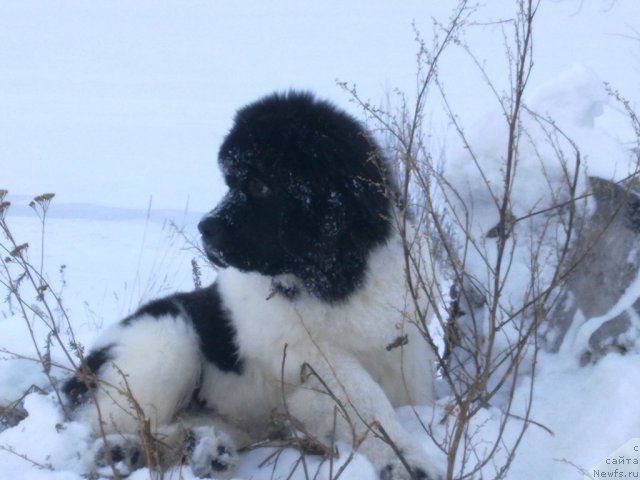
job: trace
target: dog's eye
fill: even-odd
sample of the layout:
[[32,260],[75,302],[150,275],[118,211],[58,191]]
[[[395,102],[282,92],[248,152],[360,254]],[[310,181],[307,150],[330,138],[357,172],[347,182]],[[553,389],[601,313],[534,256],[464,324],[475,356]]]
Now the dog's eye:
[[247,189],[250,196],[257,198],[266,198],[270,196],[272,192],[270,188],[263,182],[257,179],[251,179],[248,184]]

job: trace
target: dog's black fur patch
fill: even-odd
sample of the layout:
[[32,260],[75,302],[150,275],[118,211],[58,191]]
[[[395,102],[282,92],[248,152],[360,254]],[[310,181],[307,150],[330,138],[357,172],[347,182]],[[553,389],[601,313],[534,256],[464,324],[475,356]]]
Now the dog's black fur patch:
[[[67,396],[73,405],[79,405],[83,403],[87,400],[87,395],[90,388],[95,388],[95,381],[89,377],[92,375],[96,375],[102,366],[107,362],[112,360],[111,350],[112,346],[111,345],[92,351],[89,355],[85,357],[82,365],[74,377],[70,378],[63,386],[63,391]],[[83,375],[90,375],[83,379]]]
[[123,325],[128,326],[139,317],[143,315],[148,315],[152,317],[160,317],[166,315],[175,317],[182,313],[178,305],[175,301],[175,296],[176,295],[154,300],[142,306],[131,315],[122,320]]
[[191,319],[200,338],[200,347],[206,359],[223,371],[239,374],[243,373],[243,360],[238,356],[236,334],[228,313],[223,307],[216,283],[206,288],[187,293],[177,294],[175,298]]

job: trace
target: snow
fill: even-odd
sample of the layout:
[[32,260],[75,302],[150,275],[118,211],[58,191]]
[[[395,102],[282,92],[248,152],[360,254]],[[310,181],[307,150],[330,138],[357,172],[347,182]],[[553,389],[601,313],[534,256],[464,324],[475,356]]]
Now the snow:
[[[526,219],[515,224],[507,245],[509,268],[502,271],[504,304],[515,310],[526,304],[532,294],[530,286],[532,269],[538,272],[540,291],[548,286],[556,270],[558,253],[567,236],[551,215],[561,215],[552,210],[550,215],[530,215],[570,201],[570,186],[576,174],[576,198],[587,193],[589,174],[617,181],[635,172],[635,159],[630,149],[618,138],[600,125],[600,118],[613,107],[601,80],[591,70],[581,66],[574,66],[535,89],[525,99],[526,109],[519,120],[523,133],[512,173],[511,189],[514,193],[509,204],[510,214],[517,219]],[[487,113],[484,118],[466,133],[467,142],[448,151],[442,172],[452,189],[445,191],[453,218],[457,219],[455,231],[457,238],[470,239],[473,246],[461,245],[460,255],[464,255],[466,272],[478,282],[490,288],[497,252],[495,240],[486,236],[500,221],[500,208],[504,192],[505,160],[507,153],[508,126],[501,108]],[[578,218],[590,210],[591,198],[576,203]],[[541,249],[532,249],[532,240],[540,244]],[[637,294],[637,287],[629,292],[630,298]],[[505,343],[516,340],[508,334]],[[635,300],[626,299],[629,306]],[[576,151],[581,155],[578,163]]]
[[[568,462],[587,470],[610,454],[623,443],[636,436],[640,425],[640,421],[630,399],[636,398],[640,391],[640,382],[631,380],[637,367],[637,358],[627,358],[617,355],[610,355],[592,367],[581,369],[574,358],[555,355],[541,358],[535,391],[533,418],[550,430],[553,434],[535,425],[530,427],[527,440],[518,454],[519,458],[510,474],[510,478],[528,478],[530,472],[535,470],[537,478],[582,478],[580,472]],[[542,464],[540,458],[546,459]]]
[[[44,273],[61,297],[79,343],[89,346],[102,329],[131,312],[142,302],[166,293],[193,288],[191,259],[197,258],[207,281],[216,274],[199,258],[190,241],[197,241],[196,222],[225,192],[213,159],[236,108],[263,94],[292,87],[310,89],[360,116],[358,109],[335,84],[336,79],[358,84],[358,92],[379,104],[393,87],[411,93],[415,88],[415,47],[412,20],[428,39],[432,16],[444,21],[451,8],[443,2],[412,0],[393,5],[380,1],[303,3],[286,0],[271,2],[151,2],[119,3],[70,1],[63,4],[26,0],[0,4],[0,187],[10,190],[8,219],[18,243],[29,241],[29,259],[39,264],[41,221],[27,205],[33,196],[50,190],[56,193],[46,224]],[[640,45],[636,28],[640,21],[640,7],[636,0],[589,2],[566,0],[541,3],[534,52],[536,62],[524,102],[541,117],[525,114],[522,121],[530,136],[522,145],[515,185],[514,215],[520,216],[549,205],[562,194],[563,166],[545,140],[552,129],[549,119],[579,146],[582,159],[579,192],[586,188],[586,175],[621,180],[632,170],[630,148],[636,141],[620,105],[604,90],[604,80],[629,98],[632,108],[639,109]],[[537,361],[530,424],[507,478],[576,478],[640,433],[638,352],[606,355],[594,365],[580,366],[579,354],[592,330],[640,297],[640,281],[636,280],[610,313],[578,323],[557,354],[541,353]],[[454,49],[444,58],[439,74],[475,154],[486,172],[491,191],[477,180],[478,170],[436,103],[428,113],[436,142],[445,145],[445,173],[473,208],[471,231],[480,239],[499,219],[491,198],[501,194],[506,128],[495,98],[464,51]],[[81,479],[90,443],[84,425],[64,422],[55,396],[32,392],[23,401],[29,417],[0,433],[0,479]],[[41,367],[34,360],[34,345],[22,316],[6,302],[0,305],[0,406],[18,400],[29,387],[48,385]],[[479,8],[464,38],[484,64],[500,93],[507,89],[501,28],[489,22],[511,13],[513,2],[500,0]],[[237,472],[239,478],[267,479],[276,474],[285,478],[300,455],[292,449],[285,450],[274,464],[258,467],[273,451],[264,448],[245,454]],[[397,412],[405,425],[428,448],[433,448],[415,415],[427,421],[444,417],[448,399],[444,395],[435,407],[402,408]],[[508,292],[515,306],[521,301],[531,259],[517,249]],[[473,420],[481,438],[494,438],[501,412],[492,405]],[[357,453],[341,478],[362,480],[376,478],[368,460]],[[523,375],[514,395],[516,414],[529,403],[528,373]],[[478,256],[467,264],[476,278],[487,278],[486,266]],[[309,456],[308,468],[326,479],[330,467]],[[36,344],[42,349],[48,330],[34,321]],[[572,146],[559,136],[570,169],[575,159]],[[61,350],[52,349],[53,360],[66,366]],[[143,469],[128,477],[136,480],[150,477]],[[186,469],[169,478],[194,478]],[[69,341],[66,322],[60,315],[64,341]],[[517,227],[534,232],[539,223]],[[292,478],[305,478],[300,466]],[[66,374],[55,366],[52,373],[61,377]]]

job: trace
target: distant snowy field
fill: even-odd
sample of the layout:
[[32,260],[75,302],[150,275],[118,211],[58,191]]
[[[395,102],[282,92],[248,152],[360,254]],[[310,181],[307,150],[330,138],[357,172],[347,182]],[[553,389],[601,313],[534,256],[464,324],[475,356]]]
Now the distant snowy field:
[[[338,79],[357,84],[361,95],[383,104],[390,88],[414,91],[415,53],[411,20],[430,38],[432,15],[444,21],[449,10],[436,1],[408,1],[396,6],[380,1],[302,3],[291,0],[272,2],[228,2],[44,3],[26,0],[0,4],[0,187],[10,190],[8,221],[18,243],[28,242],[31,262],[40,262],[41,221],[27,205],[31,197],[49,191],[56,192],[46,223],[44,272],[61,296],[78,340],[88,346],[103,327],[125,316],[143,302],[165,293],[193,288],[191,259],[199,257],[189,241],[197,241],[196,223],[224,191],[215,167],[215,151],[237,107],[273,89],[310,88],[359,116],[358,110],[334,83]],[[628,97],[637,113],[640,109],[640,5],[637,0],[589,1],[542,2],[535,46],[536,65],[528,99],[557,118],[586,151],[589,173],[619,179],[626,174],[634,136],[618,105],[604,94],[600,83],[606,80]],[[567,347],[557,355],[543,354],[538,361],[531,418],[546,428],[529,427],[507,479],[576,479],[629,440],[640,436],[640,354],[609,355],[596,364],[580,369],[575,349]],[[23,402],[29,416],[18,425],[0,433],[0,480],[81,479],[90,438],[82,424],[60,424],[62,415],[53,396],[32,393]],[[505,147],[491,94],[462,53],[454,51],[445,61],[440,74],[477,148],[496,158]],[[47,386],[40,364],[21,357],[33,357],[34,348],[24,320],[3,302],[0,309],[0,406],[16,401],[31,385]],[[471,30],[468,39],[501,88],[505,87],[501,33],[491,26]],[[286,451],[276,464],[257,468],[271,451],[258,450],[244,456],[237,477],[259,479],[286,478],[298,454]],[[440,111],[433,107],[433,144],[442,145],[453,169],[465,158]],[[358,455],[340,478],[364,480],[376,478],[368,461]],[[397,411],[410,432],[432,449],[412,408]],[[477,23],[509,14],[511,2],[501,0],[479,10]],[[498,429],[499,412],[490,408],[477,421],[480,435]],[[515,405],[524,408],[529,391],[524,387],[515,391]],[[214,278],[214,272],[198,259],[206,282]],[[417,407],[418,414],[429,420],[435,414],[429,407]],[[35,324],[36,339],[42,346],[46,332]],[[187,468],[167,478],[193,478]],[[527,195],[536,195],[537,183],[522,186]],[[435,419],[444,413],[446,398],[436,405]],[[149,479],[149,471],[138,471],[130,479]],[[61,352],[53,350],[53,360],[65,363]],[[460,163],[460,178],[470,174]],[[300,467],[292,478],[305,478]],[[310,465],[314,472],[319,460],[311,458]],[[324,464],[319,479],[329,472]]]

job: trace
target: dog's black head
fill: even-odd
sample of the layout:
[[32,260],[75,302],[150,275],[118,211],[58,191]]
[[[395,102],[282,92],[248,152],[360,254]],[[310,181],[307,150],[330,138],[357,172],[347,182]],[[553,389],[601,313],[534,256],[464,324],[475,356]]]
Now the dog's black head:
[[244,271],[254,271],[270,276],[288,274],[296,276],[308,292],[324,300],[334,301],[346,298],[362,282],[369,252],[388,238],[391,226],[391,203],[396,193],[378,148],[357,121],[329,104],[304,93],[274,94],[247,106],[237,113],[234,125],[220,148],[219,163],[229,189],[221,203],[199,225],[206,251],[212,262],[223,267],[230,265]]

